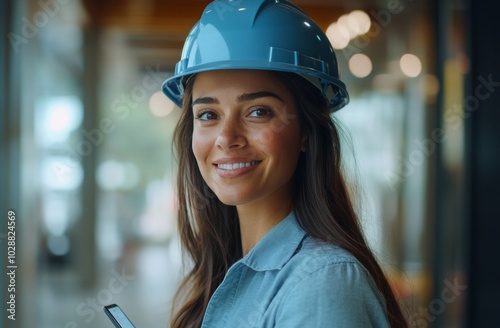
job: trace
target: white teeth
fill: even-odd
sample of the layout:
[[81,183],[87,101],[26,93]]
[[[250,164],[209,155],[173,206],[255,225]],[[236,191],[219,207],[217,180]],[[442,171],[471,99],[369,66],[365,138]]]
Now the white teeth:
[[220,168],[226,170],[233,170],[246,167],[249,167],[258,163],[255,161],[251,162],[245,162],[230,164],[219,164],[217,165],[219,169]]

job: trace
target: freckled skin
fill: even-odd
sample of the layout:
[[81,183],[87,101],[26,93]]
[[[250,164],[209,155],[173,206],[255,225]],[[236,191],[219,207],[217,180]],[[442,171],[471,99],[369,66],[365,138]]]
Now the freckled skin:
[[[292,178],[296,168],[298,158],[304,143],[298,118],[294,97],[271,72],[249,70],[222,70],[198,73],[193,86],[193,105],[194,125],[192,146],[201,174],[208,185],[222,202],[228,205],[259,207],[263,206],[271,208],[277,204],[287,204],[291,207],[292,197]],[[223,162],[252,162],[257,164],[250,167],[232,171],[223,170],[214,165]],[[241,99],[244,94],[260,94],[254,99]]]

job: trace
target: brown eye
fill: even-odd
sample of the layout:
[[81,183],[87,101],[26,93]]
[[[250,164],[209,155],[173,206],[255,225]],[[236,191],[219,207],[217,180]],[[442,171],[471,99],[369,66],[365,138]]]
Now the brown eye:
[[203,121],[208,121],[217,119],[217,115],[214,113],[210,111],[202,111],[197,114],[196,118]]
[[251,111],[249,115],[251,117],[265,117],[272,116],[273,114],[272,110],[268,109],[269,108],[259,107],[261,108],[256,108]]

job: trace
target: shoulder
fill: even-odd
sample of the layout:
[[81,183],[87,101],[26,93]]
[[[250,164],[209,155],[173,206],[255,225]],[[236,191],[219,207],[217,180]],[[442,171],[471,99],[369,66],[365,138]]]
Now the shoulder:
[[381,295],[371,275],[359,261],[350,253],[344,249],[337,246],[320,242],[310,237],[306,237],[301,247],[295,255],[290,261],[290,265],[294,268],[293,276],[295,277],[293,292],[307,293],[314,289],[316,285],[318,289],[332,292],[341,295],[345,298],[356,298],[367,293],[373,294],[376,298],[382,300]]
[[371,275],[359,261],[350,253],[344,249],[337,246],[319,241],[307,235],[296,252],[282,270],[282,274],[286,275],[289,289],[290,292],[301,293],[310,293],[317,287],[322,290],[326,290],[337,293],[346,293],[345,297],[354,297],[369,292],[382,302],[382,297]]
[[376,286],[371,276],[355,257],[345,250],[336,246],[322,243],[307,236],[297,253],[290,260],[285,267],[290,267],[287,287],[282,299],[281,309],[278,315],[279,321],[290,324],[313,317],[317,319],[318,328],[330,320],[334,320],[338,323],[351,324],[355,323],[365,327],[376,326],[385,327],[386,317],[385,303],[383,297]]
[[304,278],[310,275],[316,276],[327,273],[330,275],[338,274],[342,276],[347,276],[356,272],[371,279],[371,277],[368,272],[354,256],[343,248],[330,244],[319,241],[307,235],[300,246],[285,267],[293,268],[294,273],[302,272]]

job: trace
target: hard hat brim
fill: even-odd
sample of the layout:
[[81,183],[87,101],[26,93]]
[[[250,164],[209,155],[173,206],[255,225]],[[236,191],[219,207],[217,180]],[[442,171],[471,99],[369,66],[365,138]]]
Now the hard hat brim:
[[[198,73],[217,70],[236,70],[245,69],[269,71],[288,72],[299,74],[311,82],[311,77],[315,77],[319,80],[317,84],[322,86],[324,93],[329,92],[334,94],[330,97],[326,96],[329,102],[330,111],[334,112],[340,109],[349,103],[349,96],[345,85],[342,81],[331,76],[307,67],[298,67],[292,64],[276,63],[240,63],[239,65],[233,61],[227,61],[225,62],[220,62],[215,65],[212,63],[204,65],[197,65],[195,69],[188,69],[167,79],[162,86],[162,90],[167,97],[174,102],[177,106],[182,107],[182,98],[185,85],[183,82],[187,77]],[[328,92],[328,86],[331,89]]]

